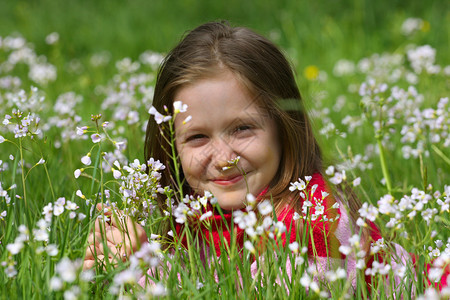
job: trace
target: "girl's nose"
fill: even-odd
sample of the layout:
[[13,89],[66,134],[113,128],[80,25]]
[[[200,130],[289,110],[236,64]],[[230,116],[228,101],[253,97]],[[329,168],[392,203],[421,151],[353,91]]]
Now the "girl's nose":
[[216,150],[215,152],[214,159],[213,157],[215,168],[222,172],[224,167],[227,167],[231,164],[228,162],[238,156],[238,155],[233,149],[230,144],[223,140],[221,140],[215,143]]

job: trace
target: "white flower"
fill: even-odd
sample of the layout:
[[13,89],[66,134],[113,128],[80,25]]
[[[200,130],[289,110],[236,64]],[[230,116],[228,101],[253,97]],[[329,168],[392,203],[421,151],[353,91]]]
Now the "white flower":
[[45,162],[46,161],[42,158],[38,161],[37,165],[44,164]]
[[365,260],[363,259],[359,259],[356,264],[356,268],[361,270],[365,268]]
[[122,175],[120,171],[115,169],[113,169],[113,176],[115,179],[119,179],[121,176]]
[[315,213],[313,213],[317,216],[322,215],[324,212],[324,206],[321,204],[317,204],[319,205],[315,206]]
[[162,124],[160,123],[168,121],[173,117],[169,116],[165,116],[161,114],[152,106],[148,112],[152,115],[154,115],[154,118],[157,124]]
[[76,193],[77,196],[83,199],[87,199],[86,198],[83,194],[81,190],[77,190]]
[[213,213],[212,215],[212,211],[209,211],[205,213],[199,218],[199,221],[203,221],[208,218],[211,217],[212,217]]
[[255,203],[256,199],[252,194],[248,193],[246,196],[246,199],[249,204],[251,204]]
[[78,208],[77,204],[69,200],[68,200],[65,206],[66,209],[71,210],[76,210]]
[[295,259],[295,266],[302,265],[304,263],[305,259],[304,260],[303,256],[297,256]]
[[360,243],[360,238],[358,234],[354,234],[353,236],[349,238],[349,243],[352,245],[350,246],[354,246],[358,247]]
[[9,266],[5,268],[5,273],[8,278],[11,278],[17,275],[17,271],[15,267],[13,266],[15,265],[9,265]]
[[412,34],[415,32],[420,30],[423,26],[424,22],[422,19],[418,18],[407,18],[403,23],[401,27],[401,30],[403,34],[407,36]]
[[64,206],[60,205],[55,205],[53,210],[53,214],[56,216],[57,216],[61,215],[64,211]]
[[436,248],[437,249],[433,249],[430,253],[430,256],[433,257],[439,257],[440,255],[440,250]]
[[360,217],[359,217],[356,222],[356,225],[360,227],[366,226],[366,224],[364,220],[365,219],[363,219]]
[[198,290],[200,289],[205,285],[198,280],[200,279],[197,279],[196,288]]
[[58,291],[62,289],[63,285],[63,282],[59,277],[55,276],[51,278],[50,283],[50,289],[54,291]]
[[249,227],[245,229],[246,234],[251,238],[253,239],[256,238],[256,237],[258,233],[259,232],[262,232],[262,228],[259,227],[257,228],[258,232],[253,228],[253,227]]
[[332,206],[333,209],[335,209],[339,208],[339,203],[337,202],[335,202]]
[[69,289],[65,291],[63,295],[64,295],[64,300],[77,300],[79,299],[79,295],[81,291],[79,287],[75,285],[76,286],[73,286]]
[[58,253],[58,249],[56,245],[54,244],[49,244],[46,248],[46,252],[47,252],[49,256],[56,256]]
[[290,244],[288,245],[290,246],[288,246],[290,250],[296,253],[298,252],[299,246],[298,242],[294,242]]
[[58,273],[63,281],[71,283],[72,282],[76,279],[78,268],[81,266],[80,261],[75,261],[73,262],[69,259],[65,257],[57,264],[55,269],[56,273]]
[[188,115],[182,123],[185,124],[189,122],[190,120],[191,122],[192,117],[190,114],[189,117]]
[[397,276],[401,278],[403,278],[405,276],[406,272],[406,266],[402,265],[398,265],[393,269],[395,276]]
[[279,236],[284,232],[286,231],[286,227],[284,223],[281,221],[277,221],[279,222],[274,223],[273,228],[273,232],[277,234],[277,236]]
[[255,248],[251,242],[247,240],[247,241],[244,242],[244,247],[250,252],[254,254],[256,253],[256,249]]
[[101,141],[102,137],[97,133],[93,134],[92,133],[91,138],[93,143],[97,143]]
[[158,281],[151,289],[151,294],[156,297],[158,297],[167,295],[167,291],[163,284],[159,282]]
[[350,254],[352,249],[351,248],[351,247],[343,245],[342,244],[339,248],[339,250],[342,254],[347,255],[349,255]]
[[192,201],[190,204],[191,208],[195,210],[200,210],[201,208],[200,202],[198,201]]
[[305,189],[306,188],[306,184],[303,180],[299,178],[299,180],[293,183],[289,183],[292,185],[289,188],[290,191],[294,191],[297,190],[301,191]]
[[48,241],[49,236],[46,229],[40,229],[36,230],[37,229],[33,230],[34,237],[36,241]]
[[80,136],[82,136],[85,132],[86,134],[88,127],[86,126],[82,126],[84,127],[77,127],[76,134]]
[[80,279],[83,281],[88,282],[93,280],[95,275],[93,270],[83,270],[80,274]]
[[16,241],[15,243],[9,244],[6,247],[9,252],[13,255],[14,255],[18,254],[23,247],[24,246],[22,242],[20,241]]
[[263,219],[262,228],[267,229],[273,224],[273,219],[269,216],[267,216]]
[[186,112],[187,108],[188,108],[187,104],[184,104],[180,101],[176,101],[173,103],[174,111],[175,114],[178,113]]
[[335,184],[333,185],[337,185],[341,183],[342,183],[343,179],[343,174],[339,172],[336,172],[333,177],[329,179],[331,183]]
[[374,222],[376,218],[378,215],[378,209],[372,205],[367,203],[364,203],[360,209],[358,210],[360,214],[361,217],[366,218],[371,221]]
[[439,282],[443,274],[443,269],[441,268],[431,268],[429,272],[428,276],[430,280],[430,281],[435,282]]
[[132,269],[127,269],[117,274],[114,278],[114,284],[116,284],[118,286],[122,285],[126,283],[135,283],[137,282],[139,277],[140,277],[140,271],[130,270]]
[[50,33],[50,34],[46,36],[45,40],[47,44],[52,45],[50,44],[55,44],[59,39],[59,34],[57,32],[54,32]]
[[295,211],[293,218],[293,220],[297,220],[301,218],[300,214],[299,214],[296,212]]
[[91,159],[89,154],[85,156],[84,155],[81,159],[81,162],[85,165],[90,165],[91,163]]
[[80,169],[76,169],[74,172],[74,177],[77,178],[81,175],[81,170]]
[[264,200],[264,201],[258,204],[258,209],[261,215],[266,215],[271,213],[273,209],[273,208],[269,200]]
[[354,185],[352,186],[356,186],[355,187],[360,185],[361,181],[361,179],[362,178],[358,177],[357,178],[353,180],[352,184]]
[[4,142],[6,139],[2,136],[0,134],[0,144]]
[[301,278],[300,280],[300,284],[304,287],[309,287],[311,285],[312,281],[309,275],[305,272]]
[[330,176],[334,175],[335,170],[334,166],[329,166],[326,170],[326,172],[325,170],[326,175]]

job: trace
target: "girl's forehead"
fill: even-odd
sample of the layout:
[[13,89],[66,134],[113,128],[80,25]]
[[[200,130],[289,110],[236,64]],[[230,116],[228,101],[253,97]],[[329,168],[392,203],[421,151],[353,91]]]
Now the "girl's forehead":
[[[250,125],[258,127],[265,127],[271,120],[269,112],[261,107],[257,102],[252,102],[245,105],[226,105],[219,107],[212,105],[202,105],[202,102],[193,102],[190,107],[188,101],[188,110],[176,117],[175,124],[175,129],[185,132],[187,131],[217,128],[223,130],[238,125]],[[189,115],[189,122],[184,125],[182,121],[186,119]]]

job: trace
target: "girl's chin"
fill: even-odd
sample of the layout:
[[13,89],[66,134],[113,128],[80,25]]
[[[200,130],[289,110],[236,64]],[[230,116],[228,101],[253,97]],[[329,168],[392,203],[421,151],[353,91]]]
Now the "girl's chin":
[[[230,199],[224,199],[221,201],[219,197],[218,200],[218,204],[221,208],[222,210],[227,211],[239,210],[245,208],[244,202],[243,200],[237,201],[230,201]],[[245,199],[245,195],[244,198],[242,199]]]

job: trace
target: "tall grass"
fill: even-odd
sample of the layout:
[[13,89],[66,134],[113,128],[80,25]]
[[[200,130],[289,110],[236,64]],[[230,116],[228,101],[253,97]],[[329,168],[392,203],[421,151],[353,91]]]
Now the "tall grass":
[[[29,135],[15,137],[12,125],[0,127],[0,294],[4,298],[104,298],[112,298],[126,294],[154,296],[164,292],[168,298],[287,298],[320,297],[305,282],[314,275],[312,270],[307,271],[307,257],[288,248],[279,247],[275,240],[268,239],[265,249],[239,251],[235,239],[219,258],[213,255],[209,263],[205,263],[200,251],[185,251],[173,244],[174,252],[144,248],[138,266],[131,262],[97,265],[94,272],[82,272],[80,264],[94,220],[104,215],[93,208],[98,203],[116,204],[118,208],[133,211],[120,189],[122,179],[113,177],[114,160],[120,161],[122,176],[128,175],[123,167],[137,158],[143,163],[143,129],[147,121],[157,66],[147,58],[159,61],[159,55],[141,56],[147,49],[165,53],[177,42],[184,31],[206,21],[227,18],[234,24],[249,26],[270,37],[286,51],[296,69],[300,88],[313,117],[317,134],[329,163],[337,167],[331,179],[346,170],[348,184],[360,176],[361,184],[354,187],[361,199],[380,208],[380,198],[390,193],[395,201],[390,204],[398,210],[400,201],[406,195],[420,203],[415,187],[429,200],[422,207],[406,208],[393,227],[386,226],[394,214],[379,213],[376,223],[381,228],[385,242],[396,242],[418,257],[415,275],[409,263],[398,291],[392,291],[394,275],[375,275],[374,285],[366,291],[360,271],[356,293],[347,278],[324,281],[319,290],[330,290],[332,298],[339,299],[349,293],[354,297],[406,298],[425,293],[424,266],[449,250],[449,226],[448,217],[450,154],[448,142],[449,106],[439,99],[448,96],[448,33],[446,29],[445,1],[414,2],[404,9],[402,1],[330,1],[303,3],[287,1],[228,1],[224,3],[205,1],[178,1],[171,7],[164,1],[131,1],[125,9],[120,1],[6,1],[0,5],[0,121],[8,114],[19,124],[30,113]],[[406,53],[426,43],[437,50],[434,64],[442,67],[437,73],[416,69]],[[157,260],[165,270],[154,273],[151,279],[163,285],[151,285],[146,289],[136,285],[135,279],[146,272]],[[168,217],[156,214],[140,215],[149,236],[159,232],[159,223]],[[421,17],[426,23],[408,35],[401,33],[401,26],[407,17]],[[358,93],[362,84],[370,85],[369,77],[387,85],[386,92]],[[364,59],[372,65],[369,69],[351,68],[344,72],[336,71],[339,59],[347,59],[350,66]],[[41,73],[34,77],[29,74],[34,66],[49,64],[55,66],[56,78]],[[389,101],[395,86],[405,90],[405,101]],[[11,54],[27,48],[31,50],[13,63]],[[51,44],[45,38],[52,32],[59,32],[59,39]],[[6,36],[25,37],[26,43],[16,40],[17,48]],[[103,137],[101,142],[93,143],[90,136],[97,132]],[[443,116],[441,128],[423,124],[438,124],[433,116]],[[92,164],[84,165],[80,159],[89,153]],[[191,244],[202,241],[186,230]],[[14,119],[13,109],[20,109],[23,113],[20,119]],[[408,131],[414,132],[415,139],[403,139]],[[294,264],[297,257],[303,257],[304,263]],[[78,168],[82,174],[76,179],[74,173]],[[89,126],[86,131],[76,132],[83,126]],[[419,94],[407,89],[412,85]],[[391,79],[394,73],[400,74],[397,79]],[[432,217],[427,221],[426,208]]]

